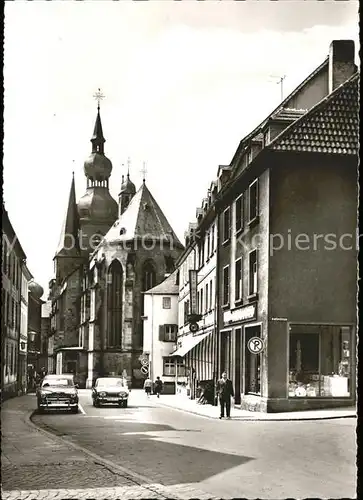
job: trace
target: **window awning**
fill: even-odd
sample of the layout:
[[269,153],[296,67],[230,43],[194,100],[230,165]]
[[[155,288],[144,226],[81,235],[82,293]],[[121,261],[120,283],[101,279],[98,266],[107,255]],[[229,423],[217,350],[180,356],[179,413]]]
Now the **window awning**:
[[182,346],[172,353],[171,352],[170,357],[178,356],[183,357],[191,350],[195,347],[205,338],[211,334],[213,330],[211,330],[207,332],[199,335],[189,335],[184,339],[183,340]]

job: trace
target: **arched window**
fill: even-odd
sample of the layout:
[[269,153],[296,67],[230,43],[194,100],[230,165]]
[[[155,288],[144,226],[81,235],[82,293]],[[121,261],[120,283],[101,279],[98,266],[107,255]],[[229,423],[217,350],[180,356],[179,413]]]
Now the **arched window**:
[[175,269],[174,260],[170,255],[167,255],[163,258],[165,258],[165,261],[166,273],[170,274],[173,273],[174,269]]
[[150,260],[149,260],[144,263],[143,270],[143,272],[142,291],[146,291],[152,288],[156,285],[156,274],[154,265],[152,261]]
[[107,316],[108,320],[107,324],[108,340],[108,347],[121,347],[122,331],[122,320],[123,286],[123,272],[122,267],[119,261],[116,258],[111,264],[108,270],[107,281]]

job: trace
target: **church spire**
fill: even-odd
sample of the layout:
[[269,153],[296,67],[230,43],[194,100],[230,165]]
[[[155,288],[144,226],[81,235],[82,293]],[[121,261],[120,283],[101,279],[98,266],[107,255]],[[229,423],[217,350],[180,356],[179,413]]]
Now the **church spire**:
[[97,107],[97,115],[93,135],[91,139],[92,145],[92,153],[99,153],[104,154],[104,147],[105,139],[103,135],[102,125],[101,121],[100,112],[100,102],[104,97],[104,96],[99,88],[98,91],[94,94],[94,98],[96,99],[98,104]]
[[56,256],[60,256],[60,254],[68,253],[68,251],[74,250],[78,251],[79,249],[78,233],[79,227],[79,220],[76,201],[75,184],[74,173],[73,171],[71,186],[69,196],[68,205],[60,237],[59,244],[57,249]]

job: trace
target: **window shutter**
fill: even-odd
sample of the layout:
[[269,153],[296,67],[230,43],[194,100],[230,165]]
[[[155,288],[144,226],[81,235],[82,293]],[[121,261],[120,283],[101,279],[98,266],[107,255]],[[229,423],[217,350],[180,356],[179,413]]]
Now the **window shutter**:
[[165,341],[165,325],[160,325],[159,328],[159,341]]

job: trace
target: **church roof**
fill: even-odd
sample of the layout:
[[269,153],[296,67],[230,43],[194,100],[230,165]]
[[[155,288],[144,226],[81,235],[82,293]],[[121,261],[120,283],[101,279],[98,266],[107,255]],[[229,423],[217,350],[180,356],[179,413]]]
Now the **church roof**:
[[63,254],[68,254],[68,250],[79,250],[78,234],[79,226],[79,220],[76,201],[75,186],[74,175],[73,175],[69,197],[68,205],[66,215],[63,224],[60,237],[59,242],[56,253],[56,257]]
[[152,288],[148,290],[145,294],[166,295],[178,295],[179,293],[179,287],[176,283],[176,279],[178,270],[176,270],[166,278],[165,277],[164,281]]
[[128,241],[141,238],[158,241],[172,241],[175,246],[182,248],[183,247],[161,209],[144,182],[131,200],[127,208],[106,234],[103,241],[107,242]]

